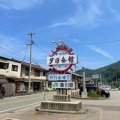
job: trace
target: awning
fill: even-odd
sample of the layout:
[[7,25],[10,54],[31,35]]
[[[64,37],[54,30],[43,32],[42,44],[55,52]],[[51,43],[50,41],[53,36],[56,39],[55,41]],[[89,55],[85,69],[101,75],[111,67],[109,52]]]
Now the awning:
[[4,79],[0,79],[0,84],[3,83],[8,83],[8,80]]
[[[39,79],[40,80],[33,79],[35,80],[31,79],[31,82],[43,82],[47,80]],[[29,79],[25,81],[25,82],[29,82]]]

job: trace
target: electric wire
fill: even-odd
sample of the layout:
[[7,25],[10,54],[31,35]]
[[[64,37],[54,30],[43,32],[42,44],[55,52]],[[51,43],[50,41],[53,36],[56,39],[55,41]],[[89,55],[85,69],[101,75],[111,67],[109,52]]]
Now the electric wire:
[[1,28],[0,27],[0,31],[7,33],[13,36],[17,37],[21,39],[21,38],[25,40],[28,40],[15,34],[7,31]]
[[106,41],[102,42],[90,43],[86,44],[82,43],[84,44],[79,44],[79,43],[75,45],[71,45],[69,46],[74,46],[85,45],[85,46],[88,45],[101,44],[103,44],[115,42],[120,42],[120,40],[114,40],[112,41]]
[[[0,12],[4,15],[10,20],[11,20],[15,23],[16,23],[20,26],[24,28],[27,32],[30,31],[30,28],[26,25],[21,22],[20,22],[14,17],[10,15],[4,10],[1,8],[0,9],[1,11]],[[51,45],[50,44],[41,39],[40,38],[41,42],[43,42],[45,44]],[[38,34],[37,36],[39,36]],[[36,39],[36,36],[35,37]]]
[[21,57],[21,55],[13,52],[1,46],[0,45],[1,48],[11,53]]
[[[29,27],[24,24],[21,22],[20,22],[14,17],[8,14],[6,11],[1,8],[0,7],[0,12],[10,20],[14,22],[15,23],[16,23],[27,31],[27,32],[30,31]],[[114,42],[120,42],[120,40],[115,40],[111,41],[99,42],[94,43],[84,44],[85,43],[81,44],[78,43],[74,45],[73,44],[71,45],[67,45],[70,46],[77,46],[86,45],[84,46],[89,45],[100,44],[104,44]],[[37,32],[37,37],[35,36],[36,39],[38,37],[40,39],[43,44],[47,45],[52,45],[50,44],[47,42],[46,42],[40,38],[39,34]],[[44,51],[45,53],[45,50],[41,50]],[[22,59],[25,59],[25,55],[24,58]],[[38,42],[40,42],[39,39]],[[1,30],[4,31],[6,30]],[[14,35],[16,36],[15,33]],[[24,39],[23,37],[22,39]],[[50,47],[52,46],[48,46]],[[17,37],[18,37],[18,36],[17,35]],[[1,46],[0,45],[0,47],[1,47]],[[4,49],[5,49],[5,48],[4,47]],[[25,53],[26,55],[26,52]],[[13,52],[13,54],[14,54],[14,53]]]
[[25,25],[17,20],[16,19],[16,18],[10,15],[4,10],[1,8],[0,7],[0,12],[8,18],[8,19],[13,21],[14,22],[18,24],[26,30],[29,31],[31,30]]
[[22,61],[24,62],[26,55],[27,50],[28,46],[28,43],[25,51],[25,54]]
[[[9,19],[20,25],[22,25],[22,27],[26,28],[24,29],[28,31],[29,29],[29,28],[25,26],[27,25],[24,25],[16,20],[16,19],[7,13],[7,12],[0,8],[0,9],[2,12],[1,13],[7,17],[9,18],[7,19]],[[5,30],[1,29],[2,31],[7,32]],[[10,31],[9,33],[11,34]],[[15,36],[16,36],[16,35],[15,34]],[[17,35],[17,37],[18,37],[18,36]]]
[[[29,27],[28,27],[24,24],[20,22],[14,17],[10,15],[4,10],[1,8],[0,9],[1,11],[0,12],[4,15],[10,20],[14,21],[13,22],[18,24],[19,26],[24,28],[24,30],[28,31],[26,32],[30,31]],[[47,45],[47,44],[49,45],[52,45],[46,42],[43,41],[45,40],[43,40],[40,38],[39,38],[43,44]],[[38,41],[36,35],[35,37],[38,43],[39,41],[40,43],[39,39]],[[37,35],[38,37],[40,36],[38,35]],[[48,46],[50,47],[52,46]]]

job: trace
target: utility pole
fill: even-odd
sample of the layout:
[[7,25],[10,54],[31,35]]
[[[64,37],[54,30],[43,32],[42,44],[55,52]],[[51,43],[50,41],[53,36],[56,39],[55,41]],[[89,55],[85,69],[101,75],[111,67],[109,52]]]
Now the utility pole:
[[28,35],[30,35],[30,45],[29,43],[30,47],[30,59],[29,72],[29,84],[28,93],[32,92],[30,91],[31,89],[31,68],[32,56],[32,46],[33,42],[32,37],[34,33],[35,35],[35,32],[29,32]]

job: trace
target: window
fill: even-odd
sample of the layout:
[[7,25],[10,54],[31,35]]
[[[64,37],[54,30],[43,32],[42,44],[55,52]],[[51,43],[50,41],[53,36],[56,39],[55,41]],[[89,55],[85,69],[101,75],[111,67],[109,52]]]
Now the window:
[[0,62],[0,69],[8,69],[9,64],[7,63]]
[[25,68],[25,75],[29,76],[29,68]]
[[34,70],[34,76],[40,76],[40,71],[38,70]]
[[45,74],[47,73],[43,72],[43,76],[47,75]]
[[18,71],[18,66],[16,65],[12,65],[12,71]]

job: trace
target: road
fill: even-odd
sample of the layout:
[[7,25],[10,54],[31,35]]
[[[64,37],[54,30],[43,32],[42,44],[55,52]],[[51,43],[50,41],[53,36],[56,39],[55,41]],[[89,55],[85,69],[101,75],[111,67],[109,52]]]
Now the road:
[[[87,114],[65,114],[51,113],[47,113],[39,112],[35,111],[35,106],[41,105],[40,104],[40,102],[43,101],[43,93],[30,95],[19,97],[9,98],[5,98],[5,100],[0,100],[0,120],[8,120],[4,118],[10,118],[8,119],[11,120],[49,120],[71,120],[120,120],[120,91],[110,91],[111,95],[112,96],[108,99],[102,100],[97,100],[79,99],[70,99],[73,101],[82,101],[83,108],[84,107],[88,108]],[[52,97],[55,92],[50,92],[46,93],[46,101],[48,98],[48,100],[52,99]],[[11,118],[17,118],[15,119],[10,119]]]
[[[42,92],[38,94],[36,94],[21,96],[7,98],[3,98],[5,99],[3,100],[0,99],[0,114],[3,113],[8,112],[12,112],[19,109],[24,108],[35,105],[40,105],[40,102],[44,100],[44,93]],[[45,99],[47,100],[52,99],[52,94],[56,93],[54,92],[46,92],[45,95]]]

